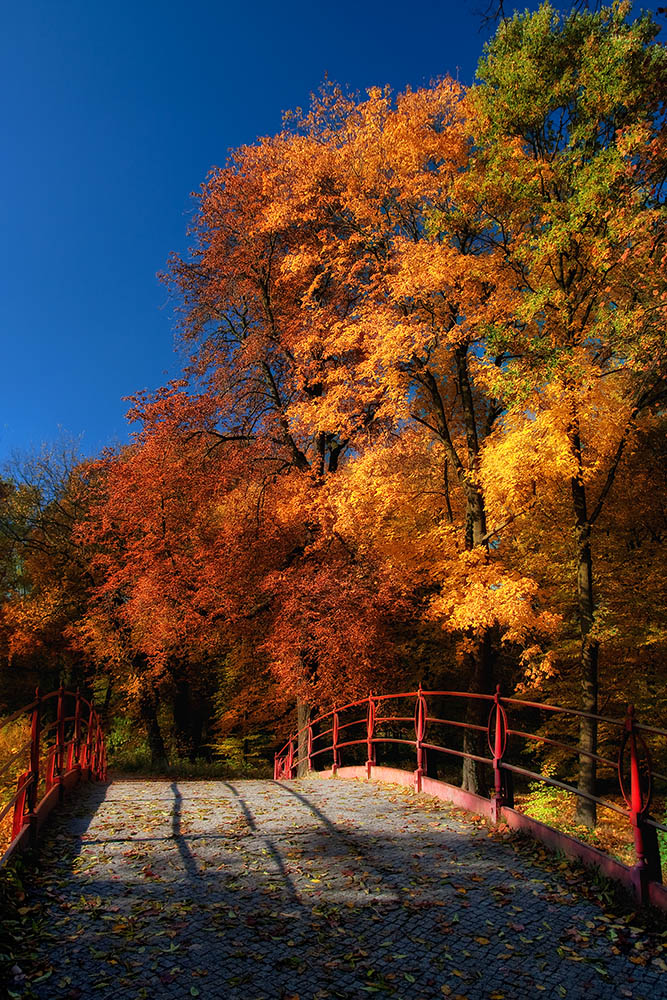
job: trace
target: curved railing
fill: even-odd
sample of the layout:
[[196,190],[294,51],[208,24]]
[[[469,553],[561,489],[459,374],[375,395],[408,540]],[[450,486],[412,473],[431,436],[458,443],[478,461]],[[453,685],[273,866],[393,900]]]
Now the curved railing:
[[[1,724],[0,731],[25,717],[27,738],[24,743],[0,764],[0,779],[24,759],[28,766],[16,777],[16,790],[4,804],[0,804],[0,823],[13,811],[10,843],[0,858],[0,868],[16,850],[35,843],[37,834],[48,814],[62,798],[65,790],[84,778],[105,781],[107,773],[107,758],[104,736],[99,717],[91,701],[80,694],[61,688],[44,695],[37,689],[34,700],[14,713]],[[54,718],[44,723],[44,717],[56,698]]]
[[[314,771],[321,760],[331,760],[331,774],[346,777],[373,777],[413,785],[416,790],[431,793],[493,820],[522,830],[626,883],[642,902],[652,902],[667,908],[667,888],[663,887],[657,831],[667,832],[667,827],[649,815],[655,779],[667,782],[667,776],[654,770],[648,744],[667,738],[667,730],[638,723],[632,704],[623,719],[509,697],[501,697],[499,686],[494,695],[452,691],[416,691],[366,697],[320,715],[291,737],[274,757],[274,780],[291,779],[301,772]],[[632,869],[594,848],[514,810],[514,776],[565,790],[625,818],[633,835],[636,863]],[[548,747],[564,756],[594,760],[598,776],[621,793],[617,802],[590,793],[556,777],[526,768],[519,762],[529,747]],[[488,799],[427,775],[427,757],[431,752],[474,762],[490,774]],[[390,745],[416,754],[416,767],[411,773],[402,768],[376,766],[377,748]],[[595,752],[581,747],[577,741],[577,730],[582,718],[594,722],[600,739]],[[342,754],[350,754],[353,748],[364,748],[364,763],[342,767]],[[541,721],[539,733],[520,723],[522,714]],[[434,732],[472,734],[462,740],[430,736]],[[558,722],[572,742],[551,731]],[[436,715],[428,710],[436,704]]]

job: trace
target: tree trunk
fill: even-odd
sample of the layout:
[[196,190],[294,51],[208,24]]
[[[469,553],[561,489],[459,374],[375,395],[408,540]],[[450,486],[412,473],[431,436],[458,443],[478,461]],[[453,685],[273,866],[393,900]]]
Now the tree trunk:
[[245,767],[248,763],[250,752],[250,745],[247,728],[248,712],[246,708],[243,715],[243,729],[242,752],[242,758],[243,764]]
[[176,682],[173,699],[174,738],[179,758],[190,758],[192,753],[191,712],[190,686],[187,680],[181,679]]
[[309,725],[311,717],[311,706],[306,702],[297,698],[297,730],[299,731],[297,753],[298,762],[297,769],[297,777],[302,777],[307,776],[309,772],[308,765],[308,732],[306,727]]
[[151,754],[151,765],[153,769],[164,770],[168,765],[168,761],[164,743],[157,718],[157,701],[156,696],[147,692],[142,692],[139,698],[139,708],[142,721],[145,727]]
[[107,685],[103,707],[103,712],[106,717],[110,706],[112,691],[112,682],[109,677],[107,680]]
[[[428,368],[419,369],[419,381],[427,389],[431,399],[437,431],[444,446],[447,463],[445,467],[445,483],[448,488],[448,469],[450,464],[466,496],[466,515],[464,533],[465,548],[469,551],[487,546],[485,499],[477,480],[480,444],[469,367],[469,342],[458,346],[455,351],[458,392],[460,396],[467,451],[467,468],[462,461],[452,441],[445,404],[436,378]],[[492,629],[482,629],[469,637],[471,644],[464,657],[468,666],[468,690],[472,693],[489,693],[493,690]],[[477,793],[484,786],[483,765],[464,758],[462,773],[462,788]],[[484,701],[470,698],[466,711],[466,722],[485,727],[488,717],[488,704]],[[465,729],[463,744],[464,752],[484,756],[483,733]],[[447,494],[448,516],[452,521],[451,505]]]
[[[491,693],[493,685],[492,630],[487,629],[474,635],[470,651],[464,655],[468,669],[468,691],[474,694]],[[465,538],[467,550],[483,546],[486,532],[486,520],[483,496],[476,488],[468,487],[467,494]],[[484,765],[464,757],[462,772],[462,786],[465,790],[478,794],[486,794],[485,782],[488,777],[484,772]],[[470,725],[487,726],[489,703],[481,699],[469,699],[464,720]],[[486,757],[484,734],[472,729],[464,729],[463,752]]]
[[[578,525],[578,558],[577,573],[578,611],[581,639],[581,677],[582,691],[581,710],[588,713],[597,714],[599,685],[598,668],[599,642],[589,634],[593,624],[593,613],[592,556],[590,542],[590,525]],[[579,763],[578,789],[587,794],[596,796],[596,760],[581,753]],[[598,724],[595,719],[580,718],[579,747],[589,753],[597,753]],[[578,798],[575,816],[575,821],[591,829],[595,828],[597,817],[596,803],[583,798]]]
[[[578,616],[581,639],[581,652],[580,657],[582,692],[581,711],[594,714],[598,713],[598,640],[590,636],[594,618],[593,570],[591,544],[591,526],[587,512],[586,488],[583,479],[581,459],[581,446],[578,422],[575,413],[568,432],[569,442],[578,464],[578,475],[572,478],[571,487],[576,529],[577,553],[577,582]],[[596,795],[596,760],[581,753],[579,761],[578,789],[589,795]],[[581,749],[591,753],[597,753],[598,726],[596,720],[583,718],[580,721],[579,744]],[[576,822],[592,829],[596,826],[596,803],[579,797],[575,816]]]
[[[481,637],[475,636],[472,650],[466,655],[465,660],[469,668],[469,679],[468,690],[472,693],[492,693],[493,684],[492,630],[486,630]],[[489,776],[484,765],[464,757],[462,771],[462,788],[467,791],[482,795],[486,795]],[[489,703],[483,699],[469,699],[465,716],[465,722],[472,725],[487,726],[489,711]],[[463,748],[464,752],[482,756],[488,756],[485,734],[473,729],[464,729]]]

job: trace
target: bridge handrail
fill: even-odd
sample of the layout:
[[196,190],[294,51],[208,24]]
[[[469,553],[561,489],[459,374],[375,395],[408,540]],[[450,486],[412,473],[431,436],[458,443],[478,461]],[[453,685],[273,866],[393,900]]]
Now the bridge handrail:
[[[24,717],[29,727],[29,739],[10,755],[0,768],[1,775],[23,754],[29,753],[29,764],[26,770],[18,775],[16,791],[0,809],[0,822],[14,808],[10,843],[0,858],[0,868],[4,865],[16,850],[34,843],[38,829],[53,806],[62,799],[65,788],[77,782],[82,774],[94,780],[107,780],[107,754],[100,717],[92,702],[77,691],[68,690],[62,686],[43,695],[37,688],[35,699],[15,712],[0,725],[0,731]],[[42,722],[42,707],[53,698],[58,698],[56,718],[45,726]],[[74,713],[69,715],[65,710],[66,701],[74,699]],[[66,739],[67,726],[71,727]]]
[[23,781],[19,780],[17,790],[5,805],[0,814],[0,823],[15,805],[17,800],[24,790],[27,788],[28,784],[32,784],[33,779],[30,775],[28,779]]
[[[657,830],[667,833],[667,827],[648,815],[653,793],[653,778],[665,779],[665,775],[653,770],[650,753],[642,735],[657,737],[667,736],[667,730],[637,723],[633,706],[628,704],[625,719],[620,719],[576,709],[502,696],[499,685],[494,694],[453,691],[414,691],[368,696],[321,714],[292,735],[274,757],[274,780],[294,778],[303,764],[312,772],[315,758],[327,753],[331,754],[331,770],[334,775],[341,766],[341,751],[354,746],[367,748],[366,772],[369,777],[376,762],[376,749],[381,743],[408,746],[416,750],[415,788],[420,791],[425,774],[426,752],[435,751],[488,766],[493,772],[492,799],[497,810],[504,805],[513,806],[512,775],[517,774],[530,780],[566,790],[578,797],[624,816],[632,829],[637,865],[645,879],[662,882]],[[626,808],[556,778],[508,762],[505,758],[510,737],[554,746],[570,754],[583,756],[615,771],[619,789]],[[616,760],[591,750],[521,728],[509,727],[508,709],[512,711],[537,710],[571,718],[575,723],[584,718],[620,731],[616,740],[618,754]],[[486,726],[473,721],[441,718],[429,715],[428,704],[435,696],[489,703],[490,710]],[[463,749],[425,740],[428,724],[449,726],[486,735],[491,757],[484,757],[464,745]],[[381,716],[377,709],[400,699],[414,700],[414,714]],[[377,729],[384,724],[414,724],[414,737],[407,739],[394,733],[384,734]],[[366,732],[357,739],[339,739],[343,730],[366,723]],[[354,709],[365,709],[356,719],[340,721],[341,716]],[[330,727],[316,734],[313,728],[329,721]],[[314,748],[314,743],[328,736],[328,744]]]
[[[376,704],[390,699],[409,698],[417,698],[420,692],[424,697],[451,697],[494,702],[496,697],[490,694],[454,691],[428,691],[420,689],[416,691],[378,695],[371,694],[365,698],[335,708],[312,719],[309,724],[292,734],[290,738],[275,756],[282,757],[287,751],[291,741],[297,740],[300,735],[307,732],[324,719],[331,718],[355,707],[368,704],[371,697]],[[506,697],[501,697],[500,702],[504,704],[549,711],[597,721],[616,726],[621,729],[625,727],[626,721],[576,709]],[[473,723],[439,719],[428,717],[427,722],[447,724],[468,729],[476,729],[487,732],[488,727],[477,726]],[[648,727],[635,722],[635,729],[661,735],[667,735],[667,731],[652,727]],[[376,718],[376,722],[411,722],[413,717],[395,717]],[[550,741],[537,734],[525,734],[518,730],[508,730],[506,735],[522,735],[546,742]],[[582,748],[560,744],[563,748],[595,758],[595,754]],[[347,726],[362,724],[365,719],[358,719],[338,727],[339,731]],[[312,738],[319,738],[333,731],[333,727],[325,732],[317,734]],[[601,758],[597,758],[615,767],[617,763]]]

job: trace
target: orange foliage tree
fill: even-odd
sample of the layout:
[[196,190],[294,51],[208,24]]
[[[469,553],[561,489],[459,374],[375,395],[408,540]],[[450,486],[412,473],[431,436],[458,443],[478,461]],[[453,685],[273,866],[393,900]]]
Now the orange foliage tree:
[[152,398],[137,397],[130,415],[143,424],[132,445],[99,463],[104,489],[77,532],[92,550],[97,585],[84,618],[70,631],[77,643],[114,675],[142,715],[155,761],[164,759],[166,752],[158,722],[159,699],[172,699],[177,730],[181,695],[214,690],[217,678],[211,664],[225,662],[231,691],[240,690],[242,705],[226,707],[228,721],[246,713],[254,688],[262,703],[252,720],[283,714],[288,697],[307,702],[328,700],[352,689],[366,690],[379,666],[395,658],[389,638],[400,604],[378,586],[373,573],[332,536],[324,538],[317,511],[308,512],[310,476],[269,473],[284,460],[280,446],[264,435],[229,435],[219,430],[224,421],[211,394],[194,397],[175,384]]
[[[272,476],[296,474],[307,484],[308,499],[300,503],[312,540],[308,549],[331,545],[330,535],[355,558],[364,540],[343,533],[341,503],[351,509],[370,489],[379,494],[378,507],[392,505],[405,486],[396,474],[374,481],[381,467],[419,452],[438,477],[439,507],[425,507],[432,547],[430,565],[422,568],[426,613],[458,636],[471,691],[489,691],[493,681],[493,637],[519,642],[551,632],[555,620],[536,606],[537,586],[517,572],[508,573],[489,542],[487,509],[479,474],[480,448],[505,406],[489,389],[488,366],[502,365],[502,356],[489,357],[482,317],[503,273],[456,202],[458,177],[467,167],[471,145],[466,134],[466,103],[458,85],[449,80],[431,89],[399,96],[394,104],[388,92],[372,91],[364,102],[348,99],[335,88],[326,89],[307,114],[293,119],[283,134],[237,152],[227,169],[214,171],[202,191],[190,258],[173,258],[169,273],[184,301],[184,337],[195,346],[192,369],[218,399],[226,419],[219,440],[269,440],[276,450]],[[396,592],[403,587],[404,559],[382,570]],[[464,781],[473,788],[477,774],[469,767]],[[327,509],[331,502],[342,520],[331,522]]]

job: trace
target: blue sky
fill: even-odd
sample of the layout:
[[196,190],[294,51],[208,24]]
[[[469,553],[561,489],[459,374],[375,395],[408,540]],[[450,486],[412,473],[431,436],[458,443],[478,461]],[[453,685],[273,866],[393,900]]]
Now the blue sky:
[[357,89],[387,83],[397,90],[418,86],[448,72],[470,84],[485,35],[475,11],[486,2],[342,2],[226,3],[209,0],[114,0],[25,0],[4,6],[0,57],[3,151],[0,161],[0,280],[3,366],[0,370],[0,462],[65,435],[80,439],[84,455],[128,438],[123,397],[145,387],[153,388],[179,373],[172,309],[156,276],[172,250],[185,250],[190,197],[212,165],[222,165],[229,149],[280,129],[282,111],[304,104],[325,76]]

